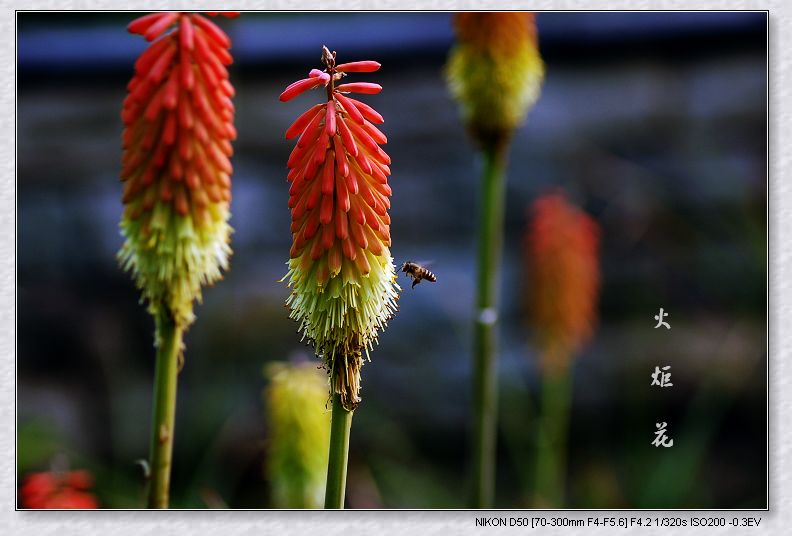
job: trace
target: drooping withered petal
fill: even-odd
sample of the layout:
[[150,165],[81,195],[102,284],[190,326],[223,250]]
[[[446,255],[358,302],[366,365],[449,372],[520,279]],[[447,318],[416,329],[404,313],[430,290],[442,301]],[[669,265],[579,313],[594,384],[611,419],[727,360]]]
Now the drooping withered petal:
[[332,378],[334,392],[340,394],[345,408],[352,409],[359,403],[360,371],[363,362],[362,353],[369,350],[396,309],[397,291],[395,271],[389,249],[391,244],[389,210],[391,190],[388,184],[391,159],[380,147],[388,139],[375,125],[383,122],[382,116],[364,103],[350,96],[355,93],[376,94],[383,88],[376,83],[357,82],[335,85],[349,73],[365,73],[377,71],[381,65],[373,60],[335,65],[335,54],[324,48],[325,70],[312,69],[306,78],[289,85],[279,97],[283,102],[315,88],[323,88],[325,99],[299,116],[286,132],[286,139],[298,139],[288,160],[289,202],[292,219],[291,230],[293,238],[287,275],[292,292],[287,300],[291,317],[300,323],[300,330],[312,343]]
[[183,328],[193,321],[192,303],[201,297],[201,285],[215,282],[228,265],[230,228],[228,224],[232,167],[230,161],[233,151],[231,141],[235,139],[233,93],[226,66],[232,63],[230,38],[212,21],[197,13],[164,12],[145,15],[129,24],[128,30],[152,42],[136,62],[121,115],[124,124],[122,173],[124,212],[120,226],[126,241],[118,255],[123,267],[132,270],[153,315],[165,308]]

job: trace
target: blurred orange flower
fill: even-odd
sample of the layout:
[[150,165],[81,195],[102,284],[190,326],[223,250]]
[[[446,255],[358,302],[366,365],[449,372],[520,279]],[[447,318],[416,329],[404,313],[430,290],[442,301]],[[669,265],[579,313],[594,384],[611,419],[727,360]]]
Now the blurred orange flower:
[[447,80],[452,93],[462,106],[463,118],[477,142],[486,148],[493,143],[497,146],[507,140],[514,129],[520,125],[538,98],[544,77],[544,64],[539,53],[535,14],[528,12],[472,12],[454,14],[454,25],[457,36],[457,42],[452,51],[446,69]]
[[529,274],[529,292],[527,298],[529,313],[542,355],[542,366],[548,369],[557,370],[566,368],[573,354],[581,348],[591,337],[596,320],[596,306],[599,290],[599,271],[598,262],[599,226],[593,219],[569,202],[563,193],[556,192],[541,196],[533,204],[529,211],[530,225],[525,238],[525,259]]

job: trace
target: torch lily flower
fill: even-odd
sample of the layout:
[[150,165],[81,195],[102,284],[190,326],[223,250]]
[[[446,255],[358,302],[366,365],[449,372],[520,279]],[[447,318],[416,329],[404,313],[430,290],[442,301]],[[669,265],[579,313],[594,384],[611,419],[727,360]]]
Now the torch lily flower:
[[232,142],[237,135],[233,125],[234,109],[231,99],[234,93],[226,68],[232,61],[229,37],[210,20],[197,13],[164,12],[146,15],[130,23],[127,30],[153,42],[137,60],[122,112],[124,125],[123,148],[124,213],[120,226],[126,240],[118,256],[124,268],[132,271],[152,315],[166,310],[180,327],[184,328],[193,322],[193,300],[201,300],[201,286],[221,279],[221,270],[227,269],[229,254],[229,215]]
[[456,13],[454,20],[457,39],[446,66],[446,75],[450,92],[459,101],[463,119],[483,156],[483,172],[481,180],[476,301],[473,346],[473,408],[473,494],[471,506],[478,508],[492,508],[494,499],[497,405],[497,343],[498,293],[503,232],[508,147],[513,133],[538,98],[544,75],[544,66],[538,51],[534,13],[517,12],[495,13]]
[[197,13],[164,12],[145,15],[129,24],[128,30],[153,42],[137,60],[121,115],[124,123],[122,173],[124,211],[120,226],[126,240],[118,254],[122,267],[132,272],[156,324],[155,345],[157,349],[150,467],[149,507],[168,507],[175,416],[177,377],[183,354],[182,335],[194,320],[193,302],[201,299],[202,285],[215,283],[228,266],[230,227],[228,223],[231,192],[231,141],[235,139],[233,94],[226,67],[232,62],[229,37],[210,20]]
[[528,298],[529,310],[542,355],[543,368],[553,370],[566,370],[571,358],[591,337],[596,319],[596,307],[599,288],[598,250],[599,228],[593,219],[569,202],[562,192],[554,192],[539,197],[533,204],[530,210],[531,224],[525,239],[526,263],[529,271],[530,291]]
[[530,223],[525,239],[525,254],[529,283],[528,308],[540,352],[541,400],[537,436],[535,487],[536,505],[540,507],[563,507],[565,499],[566,459],[570,410],[572,398],[572,377],[570,365],[575,355],[593,334],[599,288],[598,247],[600,229],[594,220],[569,202],[561,190],[538,197],[529,211]]
[[314,68],[306,78],[289,85],[280,96],[280,101],[287,101],[311,89],[323,87],[327,100],[313,106],[299,117],[286,131],[286,139],[298,139],[288,161],[289,173],[292,244],[286,277],[292,290],[287,300],[291,317],[298,322],[300,331],[315,347],[331,377],[331,390],[340,396],[345,410],[352,411],[360,401],[360,369],[363,363],[362,353],[370,350],[396,309],[397,291],[395,269],[390,252],[389,214],[391,189],[388,185],[391,159],[380,147],[388,139],[375,125],[383,122],[383,117],[367,104],[351,97],[350,93],[376,94],[383,89],[377,84],[362,82],[338,84],[348,73],[369,73],[379,69],[380,63],[369,61],[336,64],[335,55],[324,47],[324,72]]

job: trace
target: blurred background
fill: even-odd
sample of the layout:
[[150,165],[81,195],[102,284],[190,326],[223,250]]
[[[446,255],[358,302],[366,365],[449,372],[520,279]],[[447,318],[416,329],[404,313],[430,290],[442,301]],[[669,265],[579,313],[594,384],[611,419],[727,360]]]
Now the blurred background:
[[[497,507],[530,507],[537,393],[537,358],[523,305],[526,291],[522,247],[528,205],[548,188],[561,187],[602,226],[600,323],[592,341],[575,362],[566,506],[578,508],[761,508],[767,505],[766,226],[766,13],[597,13],[539,13],[539,41],[547,72],[541,98],[513,142],[510,161],[502,301]],[[266,364],[277,361],[315,359],[283,309],[288,290],[281,282],[290,245],[286,162],[292,145],[282,133],[316,98],[312,93],[285,104],[277,102],[283,88],[319,65],[322,44],[338,51],[339,62],[373,58],[384,65],[379,73],[364,78],[384,85],[382,94],[363,98],[382,114],[392,161],[392,251],[395,261],[430,259],[439,282],[411,289],[403,277],[400,308],[363,371],[363,399],[352,428],[347,503],[354,508],[460,508],[467,505],[475,226],[480,165],[445,87],[442,68],[453,40],[450,13],[373,13],[246,13],[234,20],[217,20],[233,39],[231,79],[237,90],[232,215],[234,257],[224,281],[206,291],[187,339],[186,363],[180,376],[171,505],[184,508],[265,508],[273,506],[265,461],[272,438],[262,391],[267,387]],[[120,110],[134,61],[146,43],[124,29],[137,13],[19,13],[17,17],[17,323],[17,477],[58,464],[88,469],[95,479],[94,491],[101,507],[142,508],[144,479],[136,460],[147,458],[154,356],[153,326],[130,277],[118,268],[114,256],[120,245]],[[671,365],[673,388],[650,387],[653,367]],[[655,422],[667,421],[674,448],[653,448]],[[672,330],[653,330],[660,306]]]

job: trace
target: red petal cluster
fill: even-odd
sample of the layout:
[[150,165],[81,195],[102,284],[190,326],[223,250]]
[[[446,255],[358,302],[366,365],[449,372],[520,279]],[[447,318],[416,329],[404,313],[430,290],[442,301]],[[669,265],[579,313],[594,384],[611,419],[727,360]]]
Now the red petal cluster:
[[20,490],[21,504],[23,508],[42,509],[93,509],[98,508],[98,501],[94,495],[87,492],[93,485],[93,479],[87,471],[79,470],[61,474],[46,472],[33,473],[26,477]]
[[371,60],[338,65],[325,72],[313,69],[307,78],[291,84],[280,96],[280,101],[287,101],[310,89],[321,86],[327,89],[327,102],[315,105],[299,117],[286,131],[286,139],[299,138],[288,160],[293,242],[290,254],[292,258],[302,257],[303,269],[326,256],[327,261],[319,263],[316,276],[319,285],[324,285],[330,277],[341,270],[344,259],[354,262],[361,274],[369,274],[370,268],[367,256],[359,250],[368,250],[375,255],[381,255],[390,244],[389,215],[391,189],[388,184],[391,159],[379,146],[388,142],[387,138],[375,125],[383,122],[382,116],[365,103],[348,96],[343,93],[378,93],[382,88],[377,84],[365,83],[333,84],[346,72],[371,72],[379,69],[380,64]]
[[572,356],[591,336],[596,318],[596,305],[599,288],[598,250],[599,236],[599,227],[593,219],[569,202],[562,193],[550,193],[542,196],[535,201],[531,209],[531,225],[526,237],[526,262],[530,275],[530,293],[528,302],[536,333],[542,351],[545,366],[558,367],[565,365]]
[[125,127],[123,138],[124,155],[121,177],[125,183],[123,202],[131,205],[130,217],[135,219],[146,211],[151,211],[156,202],[172,203],[178,214],[187,215],[190,211],[200,223],[209,203],[228,202],[230,198],[231,157],[233,153],[231,142],[237,136],[233,125],[234,107],[231,99],[235,92],[229,80],[226,66],[232,63],[229,37],[211,21],[200,14],[170,12],[145,15],[129,24],[128,30],[153,41],[136,62],[134,76],[128,85],[128,94],[123,106],[122,117]]

